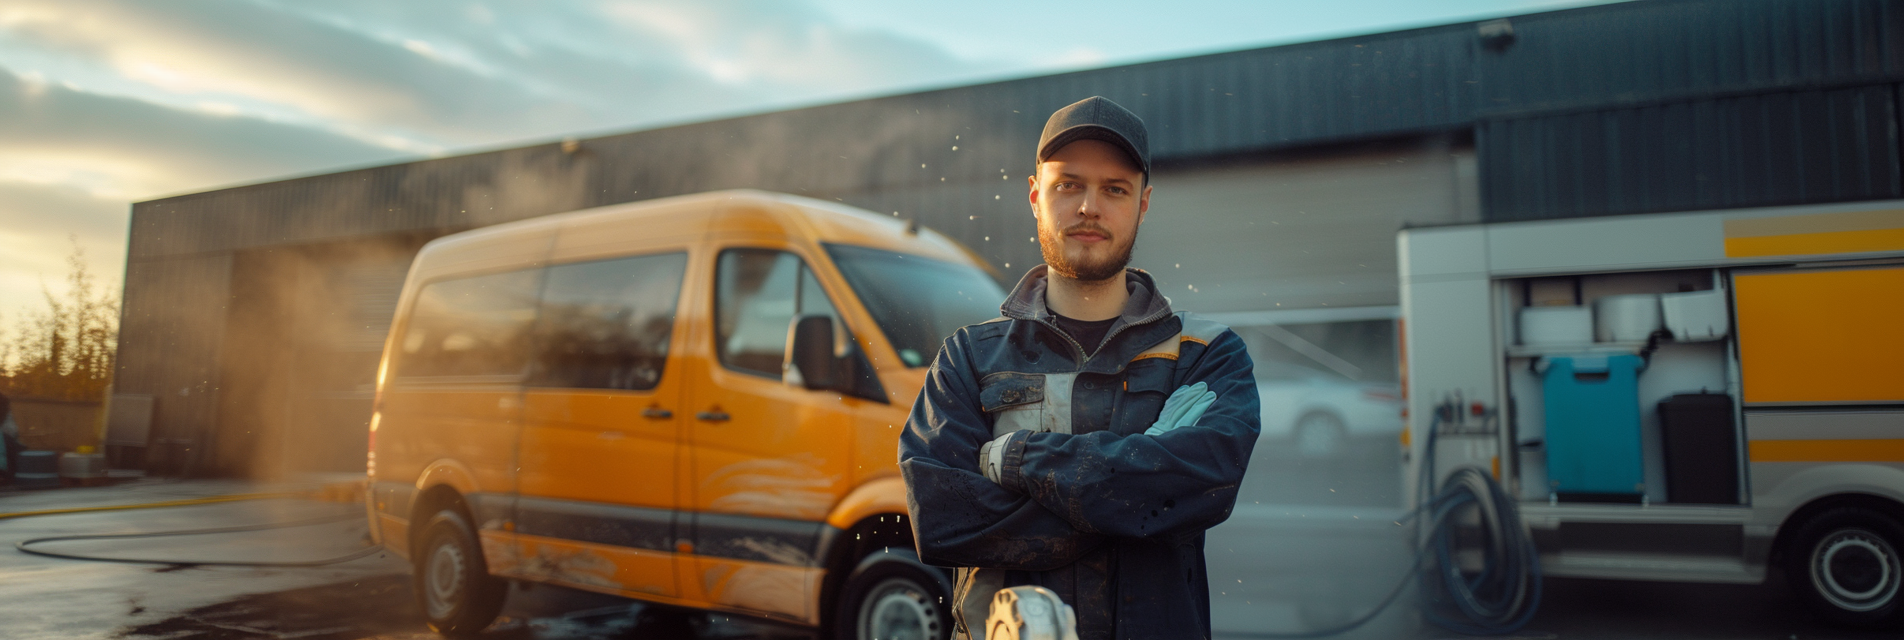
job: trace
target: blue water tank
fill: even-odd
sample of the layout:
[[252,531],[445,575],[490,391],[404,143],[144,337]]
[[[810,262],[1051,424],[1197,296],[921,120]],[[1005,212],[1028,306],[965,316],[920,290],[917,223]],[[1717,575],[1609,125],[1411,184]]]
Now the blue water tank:
[[1551,356],[1546,359],[1543,383],[1547,472],[1553,491],[1560,494],[1587,494],[1606,497],[1629,496],[1636,500],[1644,491],[1640,411],[1637,389],[1637,376],[1645,362],[1635,354]]

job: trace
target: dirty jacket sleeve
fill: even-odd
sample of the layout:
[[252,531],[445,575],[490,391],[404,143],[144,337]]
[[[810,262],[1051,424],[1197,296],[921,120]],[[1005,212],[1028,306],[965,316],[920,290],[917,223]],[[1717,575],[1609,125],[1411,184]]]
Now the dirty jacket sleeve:
[[961,331],[948,340],[933,363],[900,439],[900,468],[905,480],[915,538],[922,561],[939,566],[972,566],[1014,570],[1045,571],[1068,565],[1100,545],[1103,536],[1084,533],[1022,492],[1001,487],[983,476],[978,466],[978,447],[992,439],[990,424],[979,405],[974,370],[959,345],[968,333]]
[[1228,518],[1260,427],[1260,404],[1251,362],[1242,340],[1228,329],[1207,346],[1186,342],[1181,358],[1194,358],[1176,383],[1183,386],[1203,381],[1218,397],[1196,424],[1155,436],[1097,431],[1080,434],[1019,432],[1007,441],[1000,484],[1023,492],[1082,532],[1121,537],[1170,537],[1196,534]]

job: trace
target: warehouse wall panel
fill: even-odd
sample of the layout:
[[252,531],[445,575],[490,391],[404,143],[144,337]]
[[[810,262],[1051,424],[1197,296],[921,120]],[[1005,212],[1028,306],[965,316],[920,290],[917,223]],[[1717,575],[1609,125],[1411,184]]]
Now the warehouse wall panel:
[[230,256],[214,255],[133,261],[128,267],[114,390],[116,394],[151,395],[154,399],[154,414],[145,461],[154,468],[179,473],[193,470],[194,465],[208,462],[206,451],[215,435],[212,429],[220,390],[219,359],[231,274]]
[[1900,183],[1897,88],[1890,84],[1845,88],[1786,92],[1659,104],[1642,107],[1483,121],[1478,138],[1488,219],[1502,221],[1881,199],[1904,196]]

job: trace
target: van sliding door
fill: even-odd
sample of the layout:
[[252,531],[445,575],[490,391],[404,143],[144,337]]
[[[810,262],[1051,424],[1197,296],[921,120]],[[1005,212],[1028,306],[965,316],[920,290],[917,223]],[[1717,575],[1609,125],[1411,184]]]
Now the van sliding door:
[[716,357],[708,376],[691,392],[689,438],[691,445],[696,570],[690,575],[710,602],[813,623],[820,613],[811,608],[821,575],[820,538],[829,509],[846,491],[852,472],[853,426],[857,407],[867,402],[839,392],[810,390],[783,380],[790,323],[799,316],[830,316],[839,328],[840,317],[811,270],[795,253],[763,248],[727,248],[716,259],[713,347]]
[[673,597],[678,594],[674,556],[676,493],[684,372],[674,345],[686,323],[677,316],[688,255],[687,249],[550,266],[543,289],[525,398],[516,529],[524,576],[626,593]]

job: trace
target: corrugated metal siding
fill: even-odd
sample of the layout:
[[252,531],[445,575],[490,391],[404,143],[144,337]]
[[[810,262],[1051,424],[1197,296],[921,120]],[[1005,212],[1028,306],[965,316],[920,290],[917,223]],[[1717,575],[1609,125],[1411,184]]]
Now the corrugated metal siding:
[[153,468],[179,472],[208,446],[207,438],[216,413],[219,390],[219,361],[226,317],[231,268],[230,255],[213,255],[151,262],[133,261],[128,267],[115,381],[118,392],[151,394],[156,402],[146,461]]
[[1483,103],[1474,116],[1486,219],[1517,220],[1896,198],[1900,197],[1897,82],[1904,79],[1904,4],[1879,0],[1744,0],[1725,2],[1689,0],[1629,4],[1512,19],[1517,40],[1503,51],[1482,51],[1476,57]]
[[1900,178],[1896,90],[1889,84],[1843,89],[1779,93],[1487,122],[1476,139],[1482,163],[1482,187],[1488,220],[1518,220],[1894,198],[1904,196]]
[[1625,103],[1683,100],[1689,97],[1866,83],[1904,75],[1904,5],[1887,0],[1692,0],[1636,3],[1512,18],[1516,41],[1501,53],[1482,53],[1476,60],[1483,93],[1482,115],[1613,106]]

